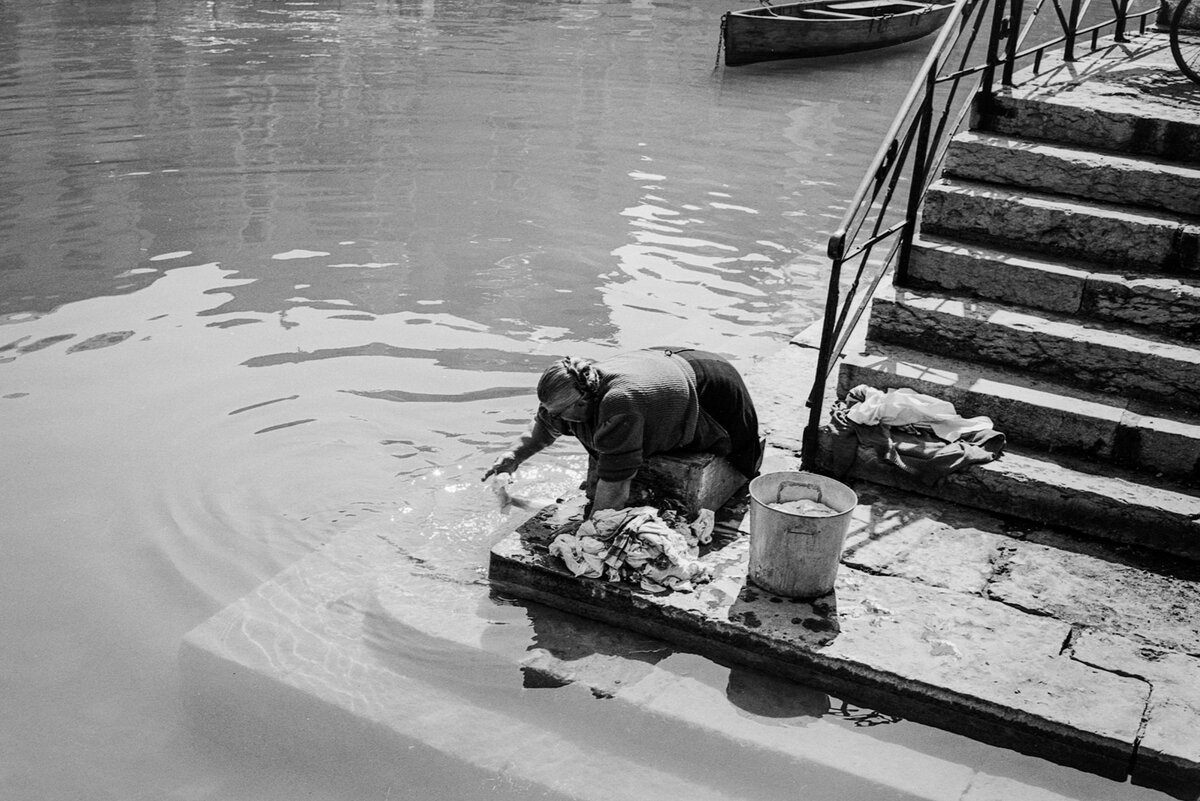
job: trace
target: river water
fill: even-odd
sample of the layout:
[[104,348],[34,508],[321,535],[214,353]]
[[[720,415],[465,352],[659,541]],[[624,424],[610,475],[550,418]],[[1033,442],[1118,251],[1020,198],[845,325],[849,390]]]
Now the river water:
[[[0,639],[0,797],[17,801],[129,799],[361,799],[385,796],[331,770],[305,770],[216,742],[196,731],[182,705],[177,650],[185,633],[350,526],[371,521],[464,585],[482,583],[489,548],[508,518],[477,478],[533,411],[532,385],[547,360],[569,353],[592,356],[664,342],[700,346],[743,362],[772,353],[819,315],[826,240],[922,55],[919,47],[868,57],[725,70],[716,64],[721,3],[425,0],[272,1],[22,0],[0,3]],[[860,739],[869,759],[873,742],[908,742],[967,770],[1030,774],[1046,791],[1081,798],[1118,797],[1128,789],[902,722]],[[564,444],[527,465],[515,489],[550,498],[579,482],[581,452]],[[413,786],[387,789],[388,798],[426,798],[456,767],[412,761]],[[806,787],[804,798],[876,798],[877,784]]]

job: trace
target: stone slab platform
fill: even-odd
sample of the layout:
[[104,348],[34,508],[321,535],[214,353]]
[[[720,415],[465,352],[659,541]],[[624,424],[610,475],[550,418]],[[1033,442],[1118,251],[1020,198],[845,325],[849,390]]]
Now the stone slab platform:
[[795,801],[797,797],[911,801],[1160,801],[1162,795],[1067,771],[928,729],[895,737],[889,717],[761,672],[711,662],[655,639],[493,593],[485,580],[445,573],[397,541],[387,521],[364,521],[197,626],[185,637],[180,654],[183,697],[199,729],[227,747],[272,759],[300,761],[304,770],[351,775],[360,798],[545,799],[612,801],[685,798],[700,801]]
[[1181,798],[1200,797],[1200,641],[1192,613],[1200,605],[1197,577],[1158,573],[1093,543],[1065,550],[1062,537],[1048,531],[1014,532],[992,517],[865,488],[834,593],[811,602],[778,598],[747,582],[748,514],[736,505],[725,508],[716,547],[705,556],[714,569],[714,580],[691,593],[652,595],[627,585],[574,577],[544,549],[554,507],[536,516],[493,548],[490,569],[492,583],[507,593],[648,634],[716,658],[772,672],[883,711],[1118,779],[1163,789]]

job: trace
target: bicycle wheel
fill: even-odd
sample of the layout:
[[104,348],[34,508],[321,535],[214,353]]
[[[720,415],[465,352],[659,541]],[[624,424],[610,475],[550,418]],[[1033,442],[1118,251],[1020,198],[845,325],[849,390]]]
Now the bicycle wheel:
[[[1173,13],[1169,30],[1169,39],[1172,56],[1182,72],[1193,81],[1200,84],[1200,31],[1193,27],[1185,27],[1185,19],[1190,26],[1198,25],[1197,18],[1200,11],[1199,0],[1181,0]],[[1190,37],[1192,41],[1181,41],[1181,35]]]

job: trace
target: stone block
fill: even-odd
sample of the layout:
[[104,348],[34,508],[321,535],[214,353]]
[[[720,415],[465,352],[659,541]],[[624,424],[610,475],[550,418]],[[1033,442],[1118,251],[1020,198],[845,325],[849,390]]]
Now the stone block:
[[682,501],[689,513],[694,514],[701,509],[718,510],[747,483],[747,478],[730,464],[725,458],[709,454],[671,454],[652,457],[643,465],[635,479],[635,483],[663,492]]
[[976,245],[919,240],[914,243],[908,275],[914,285],[939,287],[951,292],[968,293],[976,297],[1069,315],[1082,315],[1123,324],[1142,326],[1195,341],[1200,325],[1200,289],[1192,278],[1159,275],[1143,276],[1099,270],[1087,262],[1058,262],[1009,253]]
[[843,555],[843,563],[876,575],[889,575],[966,594],[983,595],[993,572],[992,563],[1001,548],[1012,542],[1011,537],[985,530],[975,524],[982,514],[972,510],[947,508],[944,504],[922,503],[918,497],[892,492],[874,485],[858,486],[860,505],[856,511]]

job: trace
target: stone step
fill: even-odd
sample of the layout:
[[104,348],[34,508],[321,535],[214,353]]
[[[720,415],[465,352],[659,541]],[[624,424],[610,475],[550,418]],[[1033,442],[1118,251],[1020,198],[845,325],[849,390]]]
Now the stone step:
[[931,186],[924,200],[921,225],[923,231],[948,238],[991,243],[1019,242],[1026,249],[1107,263],[1118,268],[1193,274],[1200,272],[1200,219],[1166,212],[1153,212],[1128,206],[1106,205],[1027,191],[1014,191],[989,184],[941,178]]
[[837,395],[843,398],[852,388],[864,384],[883,390],[902,387],[951,402],[963,417],[984,415],[992,419],[995,429],[1004,433],[1008,442],[1044,450],[1094,458],[1135,469],[1173,477],[1190,487],[1200,486],[1200,415],[1185,415],[1114,395],[1086,391],[1030,374],[871,341],[864,352],[846,355],[840,366]]
[[1127,637],[1157,649],[1185,654],[1200,654],[1200,620],[1192,612],[1192,606],[1200,597],[1200,562],[1183,562],[1166,554],[1136,550],[1042,526],[1014,527],[1012,519],[879,485],[856,482],[860,505],[871,507],[871,523],[860,525],[857,519],[848,536],[842,563],[876,575],[897,576],[966,593],[982,594],[992,600],[1032,613],[1063,620],[1088,629],[1095,635]]
[[912,347],[918,349],[1052,376],[1063,383],[1140,399],[1168,408],[1200,409],[1200,348],[1148,332],[1130,328],[1087,326],[1071,318],[1049,312],[1022,311],[985,301],[929,291],[881,286],[872,303],[866,339]]
[[[730,670],[644,636],[539,607],[529,609],[492,596],[489,586],[475,578],[459,582],[396,547],[394,525],[385,520],[354,527],[187,633],[179,653],[183,696],[199,728],[225,744],[270,759],[290,759],[316,753],[325,764],[380,785],[379,798],[388,784],[411,787],[430,782],[429,798],[531,798],[636,801],[647,798],[793,800],[798,783],[812,782],[832,797],[893,798],[909,801],[987,801],[972,788],[977,772],[968,766],[876,737],[856,725],[856,718],[890,720],[865,709],[832,707],[827,694],[751,669]],[[1007,784],[1012,792],[1037,791],[1015,780]],[[729,754],[737,754],[738,770],[728,770]]]
[[1063,314],[1149,327],[1193,342],[1200,336],[1200,276],[1173,276],[1158,274],[1125,274],[1094,268],[1084,261],[1056,260],[922,236],[913,243],[907,277],[914,286],[935,286],[954,292]]
[[[919,799],[955,799],[969,781],[965,770],[934,755],[921,755],[900,744],[866,745],[854,725],[854,717],[886,722],[889,716],[830,699],[825,693],[766,673],[742,668],[728,672],[660,640],[538,604],[528,610],[536,641],[516,650],[510,637],[496,637],[496,620],[480,616],[478,587],[442,586],[433,590],[433,598],[398,586],[379,594],[382,619],[395,638],[467,663],[493,665],[496,671],[523,672],[528,687],[575,687],[602,701],[579,728],[616,730],[632,750],[643,750],[659,770],[673,770],[695,781],[724,772],[729,753],[739,754],[738,775],[756,774],[762,782],[741,790],[753,798],[792,798],[797,774],[830,795],[839,787],[853,794]],[[662,745],[675,739],[680,727],[688,730],[686,749]],[[780,720],[803,717],[804,727],[779,726]]]
[[[1058,527],[1092,538],[1156,551],[1200,562],[1200,498],[1167,482],[1150,480],[1142,474],[1025,449],[1015,445],[1007,446],[1001,459],[952,473],[932,487],[883,460],[873,449],[858,445],[847,476],[1026,521]],[[825,469],[835,470],[835,435],[827,427],[822,431],[821,454]]]
[[[649,793],[664,797],[676,792],[707,799],[735,799],[737,794],[654,764],[654,760],[574,736],[524,708],[519,670],[498,671],[485,651],[449,663],[437,655],[444,650],[456,657],[454,645],[404,636],[404,631],[389,625],[383,598],[394,582],[431,600],[430,614],[441,595],[438,579],[421,578],[394,546],[386,524],[340,537],[188,633],[179,652],[184,695],[198,728],[231,747],[253,751],[263,758],[292,758],[295,752],[321,755],[341,771],[367,774],[383,786],[416,786],[427,764],[441,785],[429,797],[593,799],[638,799]],[[454,613],[448,604],[439,610],[444,620]],[[479,591],[474,604],[487,603],[485,592]],[[499,625],[492,627],[498,636],[508,630]],[[569,728],[571,716],[558,716]]]
[[[1196,798],[1196,775],[1178,771],[1183,753],[1200,759],[1200,731],[1188,716],[1200,716],[1200,654],[1200,622],[1194,612],[1200,599],[1200,562],[1181,563],[1177,558],[1084,539],[1046,527],[1015,527],[1011,521],[893,489],[857,482],[860,505],[870,508],[870,523],[850,532],[842,563],[878,576],[893,576],[982,596],[1013,608],[1071,623],[1075,630],[1063,650],[1084,663],[1144,678],[1153,688],[1133,762],[1134,782],[1154,785],[1182,799]],[[1157,761],[1158,780],[1149,779],[1144,772]],[[1025,799],[1020,794],[998,797]]]
[[1160,209],[1185,215],[1200,215],[1200,165],[1186,165],[1148,157],[1136,158],[1127,155],[1087,150],[996,133],[969,131],[954,136],[947,153],[943,173],[959,178],[1007,185],[1090,200]]
[[[1095,52],[1080,55],[1075,62],[1065,66],[1056,52],[1049,53],[1036,76],[1031,67],[1016,74],[1013,87],[999,91],[992,102],[981,111],[978,127],[994,132],[1128,154],[1142,154],[1189,163],[1200,163],[1200,115],[1195,114],[1194,87],[1172,61],[1165,33],[1154,31],[1130,37],[1129,43],[1106,42]],[[1062,75],[1068,69],[1072,80],[1064,81]]]

